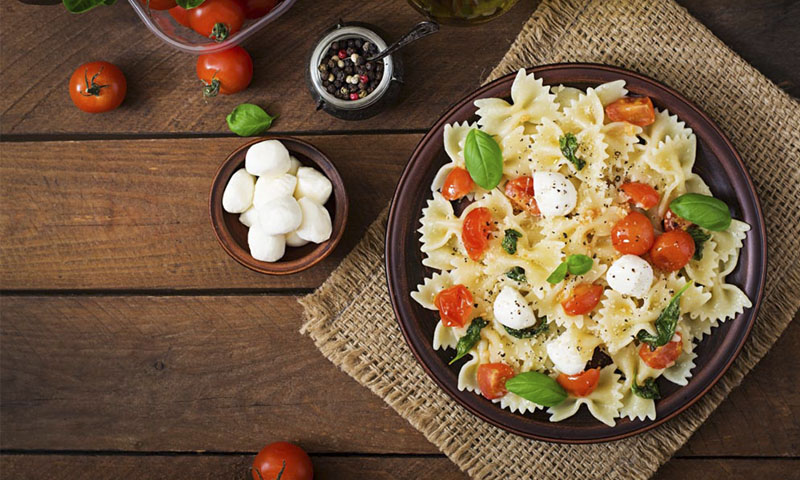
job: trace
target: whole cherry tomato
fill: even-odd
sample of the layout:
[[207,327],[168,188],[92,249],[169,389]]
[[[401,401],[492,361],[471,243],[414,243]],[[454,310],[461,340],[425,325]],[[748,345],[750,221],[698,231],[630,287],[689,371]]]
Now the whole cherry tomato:
[[245,12],[246,18],[251,19],[259,18],[264,16],[272,10],[278,2],[275,0],[239,0],[243,7]]
[[313,480],[313,467],[309,456],[303,449],[289,442],[275,442],[264,447],[255,458],[251,470],[253,480]]
[[505,386],[506,381],[515,376],[513,369],[508,365],[501,362],[496,363],[480,364],[477,371],[477,381],[482,394],[488,399],[494,399],[502,397],[508,392]]
[[663,369],[669,367],[675,362],[682,352],[682,342],[680,333],[675,333],[678,338],[676,341],[671,341],[664,345],[651,350],[649,345],[643,343],[639,350],[639,356],[649,367],[656,369]]
[[126,95],[127,87],[125,76],[118,67],[110,63],[102,61],[84,63],[74,71],[69,81],[69,93],[74,104],[83,111],[91,113],[101,113],[115,109],[122,103]]
[[199,6],[188,10],[189,12],[189,22],[192,29],[205,36],[220,42],[240,30],[244,22],[245,16],[244,7],[236,0],[206,0]]
[[169,13],[173,18],[178,23],[186,27],[191,28],[189,20],[189,11],[180,6],[176,6],[169,9]]
[[687,230],[693,223],[690,221],[682,218],[678,216],[670,209],[668,209],[665,215],[662,223],[664,231],[669,231],[678,229]]
[[504,189],[505,195],[509,198],[516,208],[526,211],[535,216],[541,215],[537,203],[534,197],[534,185],[533,178],[529,176],[521,176],[507,182]]
[[466,169],[458,167],[455,167],[447,176],[442,187],[442,194],[444,198],[451,201],[460,199],[472,191],[474,187],[474,182]]
[[623,97],[611,103],[605,107],[606,114],[612,122],[624,121],[642,127],[649,125],[655,122],[655,111],[650,97]]
[[604,290],[602,286],[588,283],[582,283],[575,286],[567,299],[561,302],[562,307],[567,315],[582,315],[590,312],[596,307],[599,302]]
[[473,307],[473,297],[470,291],[463,285],[459,284],[441,291],[434,297],[434,304],[440,312],[440,316],[444,325],[450,327],[463,327],[471,315]]
[[167,10],[172,8],[177,5],[175,0],[139,0],[142,4],[152,10]]
[[223,51],[198,56],[196,68],[198,77],[205,83],[204,96],[215,96],[219,93],[224,94],[232,94],[245,89],[252,80],[253,72],[253,62],[246,50],[239,46],[234,46]]
[[634,203],[634,205],[645,210],[649,209],[655,206],[659,203],[660,197],[657,191],[651,186],[644,183],[636,182],[630,182],[622,185],[620,188],[625,195]]
[[466,250],[470,258],[476,261],[480,260],[483,254],[488,248],[494,225],[491,213],[489,209],[484,207],[480,207],[474,209],[468,213],[464,220],[462,228],[462,240]]
[[631,212],[627,216],[616,223],[612,229],[611,233],[612,243],[616,250],[624,254],[642,255],[648,251],[653,244],[655,235],[653,226],[649,219],[643,214],[639,212]]
[[683,230],[671,230],[660,235],[655,241],[650,252],[651,261],[654,266],[665,271],[677,271],[684,267],[691,259],[695,252],[695,244],[691,235]]
[[576,397],[585,397],[592,393],[596,388],[599,380],[600,372],[600,368],[592,368],[575,375],[560,374],[556,380],[566,391]]

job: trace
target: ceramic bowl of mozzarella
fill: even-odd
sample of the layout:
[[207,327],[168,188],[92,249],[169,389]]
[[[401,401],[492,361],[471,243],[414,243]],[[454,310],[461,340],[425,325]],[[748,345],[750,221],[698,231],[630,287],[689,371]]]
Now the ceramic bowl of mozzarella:
[[309,143],[289,137],[264,137],[241,146],[228,156],[219,169],[212,184],[209,206],[212,224],[219,243],[228,254],[243,265],[257,272],[276,275],[296,273],[311,267],[330,254],[341,239],[347,219],[348,201],[341,177],[327,156]]

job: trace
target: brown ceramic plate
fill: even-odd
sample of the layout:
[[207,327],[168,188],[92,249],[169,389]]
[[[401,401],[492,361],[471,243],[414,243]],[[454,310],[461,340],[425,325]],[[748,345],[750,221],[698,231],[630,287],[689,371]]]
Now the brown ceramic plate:
[[557,64],[527,69],[547,85],[562,84],[583,89],[619,79],[627,81],[626,87],[632,94],[650,96],[657,108],[667,108],[693,129],[698,141],[697,157],[694,169],[709,185],[715,197],[722,199],[730,206],[734,217],[750,224],[752,228],[745,240],[737,267],[728,277],[728,282],[740,286],[752,301],[753,307],[717,328],[696,347],[697,359],[688,385],[682,387],[669,382],[659,383],[663,398],[656,403],[657,420],[635,421],[620,418],[612,428],[593,418],[584,407],[574,416],[561,422],[549,422],[549,415],[542,411],[523,415],[505,410],[476,394],[457,390],[457,376],[463,360],[451,366],[446,365],[453,354],[453,350],[435,351],[432,347],[432,338],[437,318],[435,313],[421,307],[410,298],[410,292],[433,271],[423,266],[417,230],[422,209],[431,196],[430,185],[439,167],[448,161],[443,145],[443,128],[448,123],[477,120],[473,100],[490,97],[508,98],[515,74],[511,74],[484,86],[455,105],[433,126],[414,151],[397,187],[390,210],[386,239],[386,268],[390,297],[401,329],[413,353],[433,380],[455,400],[472,413],[488,422],[513,433],[540,440],[569,443],[586,443],[616,440],[646,431],[674,417],[694,403],[720,379],[739,353],[752,327],[762,298],[766,264],[766,234],[760,206],[751,181],[737,152],[722,131],[699,109],[675,91],[645,76],[614,67],[586,64]]
[[[227,157],[220,167],[212,182],[209,204],[211,222],[216,236],[223,249],[238,262],[248,268],[261,273],[279,275],[296,273],[311,267],[329,255],[340,241],[345,228],[348,212],[348,200],[342,179],[335,167],[325,154],[309,143],[290,137],[270,137],[257,138],[240,146]],[[232,174],[244,166],[246,151],[252,144],[271,139],[279,140],[304,166],[313,167],[321,171],[332,183],[333,191],[325,206],[331,216],[332,224],[332,233],[330,239],[320,244],[309,243],[301,247],[287,247],[283,258],[275,262],[265,262],[254,259],[250,254],[247,240],[248,228],[239,221],[239,214],[230,214],[222,209],[222,195]]]

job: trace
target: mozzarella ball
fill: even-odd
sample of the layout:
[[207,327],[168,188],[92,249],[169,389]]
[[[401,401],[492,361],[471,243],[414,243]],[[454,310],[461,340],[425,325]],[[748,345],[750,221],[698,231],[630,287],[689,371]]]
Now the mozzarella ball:
[[561,216],[566,215],[572,211],[576,205],[577,201],[577,193],[571,182],[563,175],[557,172],[535,172],[533,177],[534,183],[534,197],[541,213],[544,217]]
[[258,219],[258,211],[253,207],[251,207],[239,216],[239,221],[243,224],[248,227],[252,227],[256,223]]
[[606,281],[611,288],[619,293],[636,297],[642,298],[648,293],[654,278],[653,270],[651,266],[647,261],[636,255],[626,254],[618,259],[611,265],[606,274]]
[[282,235],[293,231],[299,227],[303,219],[303,213],[299,204],[293,197],[283,196],[272,200],[259,209],[258,224],[264,232],[270,235]]
[[254,208],[261,209],[269,202],[279,197],[292,196],[297,183],[297,179],[294,175],[287,173],[272,177],[261,176],[256,182],[253,199]]
[[545,346],[549,357],[558,371],[567,375],[576,375],[584,370],[587,362],[592,358],[594,349],[599,342],[595,337],[578,333],[568,329]]
[[502,324],[513,329],[522,329],[530,327],[536,324],[537,319],[532,309],[517,289],[511,286],[504,286],[500,293],[496,296],[493,306],[494,317]]
[[222,199],[222,203],[224,210],[230,213],[244,213],[252,204],[254,190],[255,178],[244,169],[238,169],[231,177],[223,193]]
[[302,165],[300,161],[295,157],[291,155],[290,156],[290,167],[288,171],[286,172],[292,175],[296,175],[298,170]]
[[308,198],[300,198],[299,203],[302,210],[302,222],[296,233],[298,237],[304,240],[316,243],[322,243],[330,238],[332,231],[332,225],[330,215],[326,208]]
[[308,241],[303,239],[299,237],[295,231],[285,235],[286,244],[291,247],[300,247],[305,245],[309,243]]
[[276,176],[287,172],[291,166],[289,152],[281,142],[277,140],[267,140],[252,145],[247,151],[245,159],[245,166],[248,173],[257,176]]
[[268,262],[274,262],[280,259],[285,254],[285,240],[283,235],[273,235],[267,234],[259,225],[255,225],[248,230],[248,245],[250,250],[251,256],[257,260]]
[[329,179],[315,169],[310,167],[300,167],[297,172],[297,187],[295,191],[295,197],[300,198],[308,198],[321,205],[325,204],[332,192],[332,185]]

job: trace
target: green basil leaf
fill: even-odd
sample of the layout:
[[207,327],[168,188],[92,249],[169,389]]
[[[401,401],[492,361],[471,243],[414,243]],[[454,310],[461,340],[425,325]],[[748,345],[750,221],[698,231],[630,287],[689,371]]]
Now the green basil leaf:
[[488,322],[481,317],[477,317],[472,321],[465,334],[458,340],[456,348],[456,356],[448,364],[452,364],[467,354],[480,339],[480,333],[481,329],[487,326]]
[[505,232],[505,236],[501,243],[502,248],[508,253],[512,255],[516,253],[517,247],[517,240],[522,237],[521,233],[515,230],[511,229],[507,229]]
[[693,283],[689,282],[676,293],[672,298],[665,309],[660,314],[655,323],[657,334],[653,335],[642,329],[637,333],[637,337],[640,341],[648,344],[652,350],[658,347],[665,345],[670,342],[675,333],[676,328],[680,315],[680,297]]
[[541,333],[548,332],[549,326],[546,316],[542,316],[541,319],[541,323],[537,325],[523,329],[514,329],[510,327],[503,325],[503,326],[507,333],[513,337],[520,339],[531,338],[536,336]]
[[574,254],[576,255],[571,255],[567,258],[568,272],[574,275],[582,275],[588,272],[592,267],[593,263],[593,259],[588,256],[580,254]]
[[705,242],[711,238],[711,235],[705,232],[699,227],[696,225],[692,225],[686,230],[690,235],[694,241],[695,247],[695,252],[693,256],[693,260],[701,260],[703,256],[703,246]]
[[678,197],[670,202],[669,207],[676,215],[709,230],[716,231],[723,231],[729,228],[732,219],[729,207],[722,201],[711,196],[694,193],[687,193]]
[[275,118],[266,113],[262,108],[256,105],[244,103],[237,106],[226,118],[230,130],[240,136],[244,137],[257,135],[270,128],[272,123]]
[[656,400],[661,398],[660,391],[658,387],[653,378],[647,378],[643,385],[639,386],[634,378],[631,388],[632,392],[636,395],[642,398]]
[[507,390],[526,399],[539,405],[550,407],[557,405],[564,401],[567,397],[567,393],[555,380],[548,376],[539,372],[531,371],[524,372],[508,380],[505,385]]
[[527,282],[524,268],[519,266],[515,266],[505,274],[507,277],[518,282],[524,283]]
[[98,6],[105,5],[112,5],[116,0],[62,0],[63,4],[68,11],[72,13],[83,13],[92,9]]
[[551,284],[556,284],[564,280],[566,276],[568,270],[568,266],[567,262],[563,262],[547,277],[546,281]]
[[486,190],[490,190],[496,187],[499,183],[502,177],[502,172],[503,160],[501,150],[499,146],[492,136],[478,129],[471,129],[466,138],[464,150],[465,164],[467,170],[475,183]]
[[195,8],[201,5],[204,1],[205,0],[176,0],[177,5],[182,7],[185,9],[190,9]]
[[576,157],[576,153],[578,149],[578,144],[577,139],[573,133],[567,133],[559,138],[559,146],[562,154],[574,165],[577,170],[580,170],[585,167],[585,161]]

